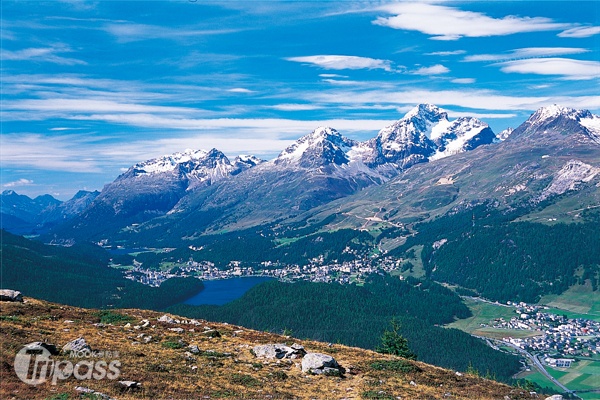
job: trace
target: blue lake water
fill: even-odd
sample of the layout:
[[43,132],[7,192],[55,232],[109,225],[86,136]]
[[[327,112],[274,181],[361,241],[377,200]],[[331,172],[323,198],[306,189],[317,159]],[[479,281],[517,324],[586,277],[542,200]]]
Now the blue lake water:
[[183,304],[194,305],[222,305],[239,298],[251,288],[256,285],[274,279],[269,277],[239,277],[220,280],[207,280],[203,281],[204,289],[197,295],[184,301]]

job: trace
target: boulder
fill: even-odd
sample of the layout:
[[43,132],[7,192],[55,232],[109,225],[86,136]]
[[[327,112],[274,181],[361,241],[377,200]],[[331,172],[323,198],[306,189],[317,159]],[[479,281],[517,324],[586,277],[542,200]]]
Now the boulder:
[[132,390],[141,388],[141,382],[131,381],[125,380],[127,381],[119,381],[119,383],[123,388]]
[[19,302],[23,302],[23,297],[21,292],[13,290],[7,289],[3,289],[1,290],[0,291],[0,301]]
[[343,370],[334,358],[328,355],[319,353],[307,353],[304,357],[302,361],[302,371],[306,373],[318,374],[335,375],[340,375],[344,372]]
[[72,352],[82,352],[80,351],[87,352],[85,351],[91,352],[92,350],[90,346],[87,343],[84,338],[80,337],[78,338],[73,340],[67,343],[62,349],[63,353]]
[[563,396],[558,394],[557,395],[553,395],[549,397],[548,397],[544,400],[563,400]]
[[34,342],[26,345],[25,347],[29,349],[40,349],[40,347],[46,349],[51,355],[55,355],[59,354],[59,351],[55,345],[49,343],[43,342]]
[[158,319],[159,322],[172,323],[176,322],[175,321],[174,319],[165,314],[159,318]]
[[278,344],[271,344],[259,345],[255,346],[252,350],[255,356],[260,358],[275,359],[275,358],[280,359],[287,358],[294,359],[303,357],[306,353],[306,352],[303,346],[296,344],[289,346],[280,343]]

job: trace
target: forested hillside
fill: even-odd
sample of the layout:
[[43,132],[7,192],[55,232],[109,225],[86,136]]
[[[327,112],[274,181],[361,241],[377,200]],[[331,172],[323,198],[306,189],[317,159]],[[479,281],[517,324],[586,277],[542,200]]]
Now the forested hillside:
[[491,210],[483,205],[467,211],[447,216],[416,226],[417,234],[409,238],[405,244],[392,251],[390,255],[403,256],[408,249],[417,244],[424,245],[421,257],[427,276],[435,281],[452,283],[473,290],[488,299],[502,301],[523,301],[531,303],[538,301],[543,294],[560,294],[575,284],[590,280],[593,288],[597,290],[600,277],[599,271],[600,259],[600,228],[598,213],[584,212],[579,223],[549,225],[529,222],[517,222],[521,211],[502,212]]
[[77,306],[102,308],[113,307],[132,307],[152,309],[159,309],[179,302],[202,290],[202,282],[193,278],[178,278],[167,280],[158,288],[150,287],[124,278],[121,271],[108,267],[109,254],[102,248],[92,245],[75,245],[70,247],[49,246],[0,230],[2,237],[1,256],[2,288],[18,290],[27,295],[50,301]]

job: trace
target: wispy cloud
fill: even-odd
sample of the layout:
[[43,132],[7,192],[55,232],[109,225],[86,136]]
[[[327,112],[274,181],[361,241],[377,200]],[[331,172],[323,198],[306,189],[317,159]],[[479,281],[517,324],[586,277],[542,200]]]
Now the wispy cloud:
[[326,78],[349,78],[349,76],[337,74],[319,74],[319,77]]
[[340,70],[349,69],[353,70],[360,69],[381,69],[392,72],[392,62],[388,60],[376,59],[366,57],[337,55],[314,55],[316,56],[293,57],[285,58],[289,61],[311,64],[325,69],[336,70]]
[[322,108],[321,106],[313,104],[280,104],[276,105],[267,107],[269,108],[282,111],[303,111],[314,110]]
[[16,187],[28,186],[34,184],[34,181],[29,179],[21,178],[21,179],[3,184],[3,187],[7,188]]
[[436,52],[426,53],[423,55],[436,56],[442,56],[457,55],[461,55],[466,53],[466,51],[464,50],[457,50],[453,51],[442,51]]
[[511,61],[498,64],[503,72],[510,73],[532,74],[543,75],[555,75],[560,76],[566,80],[587,80],[600,78],[600,62],[596,61],[587,61],[562,58],[534,58],[530,59]]
[[571,28],[571,24],[558,23],[548,18],[509,16],[501,18],[493,18],[479,12],[464,11],[457,8],[436,4],[404,2],[385,5],[378,9],[395,15],[391,17],[379,17],[372,22],[377,25],[398,29],[418,31],[431,36],[431,39],[440,40],[456,40],[462,37],[478,37],[501,36],[524,32],[530,32],[556,30]]
[[226,91],[233,93],[247,93],[245,94],[255,93],[255,91],[245,88],[231,88],[233,89],[229,89]]
[[578,27],[566,30],[558,34],[559,37],[576,38],[583,38],[590,37],[595,35],[600,34],[600,26],[589,26],[587,27]]
[[153,39],[161,39],[180,40],[186,38],[190,38],[201,37],[209,35],[219,35],[239,32],[239,29],[196,29],[192,27],[168,28],[164,26],[132,23],[108,23],[101,28],[108,33],[116,37],[119,42],[129,42]]
[[339,105],[366,105],[373,104],[394,105],[401,107],[427,102],[442,107],[459,107],[465,109],[503,111],[533,111],[542,106],[554,103],[559,104],[568,104],[573,108],[594,109],[600,108],[600,96],[570,96],[566,95],[544,96],[513,96],[491,90],[473,89],[451,90],[431,90],[416,88],[404,88],[403,90],[374,88],[366,90],[340,89],[335,91],[318,92],[314,91],[302,93],[302,99],[332,107]]
[[436,75],[448,73],[450,70],[446,67],[440,64],[439,64],[429,67],[422,67],[410,72],[411,74],[418,75]]
[[463,84],[471,84],[476,82],[476,79],[472,78],[457,78],[451,80],[452,83]]
[[158,113],[183,113],[198,112],[194,109],[181,107],[159,106],[139,104],[123,103],[114,101],[104,100],[70,99],[65,99],[55,98],[53,99],[41,99],[19,100],[6,102],[3,106],[4,110],[40,111],[63,112],[81,113],[96,112],[108,112],[135,113],[145,112]]
[[27,61],[46,62],[63,65],[86,65],[87,63],[82,60],[60,56],[56,53],[61,53],[72,52],[68,47],[60,46],[59,47],[31,48],[13,51],[3,49],[1,53],[1,58],[5,61]]
[[44,170],[60,171],[96,172],[102,172],[99,161],[88,154],[92,149],[92,154],[96,149],[77,138],[69,135],[49,137],[37,134],[8,134],[2,136],[2,157],[0,161],[1,168],[14,167],[20,167]]
[[466,56],[463,61],[470,62],[493,61],[501,61],[514,59],[527,58],[547,57],[565,55],[586,53],[590,51],[589,49],[581,48],[555,47],[534,47],[530,48],[525,48],[515,49],[505,53],[497,54],[483,54]]

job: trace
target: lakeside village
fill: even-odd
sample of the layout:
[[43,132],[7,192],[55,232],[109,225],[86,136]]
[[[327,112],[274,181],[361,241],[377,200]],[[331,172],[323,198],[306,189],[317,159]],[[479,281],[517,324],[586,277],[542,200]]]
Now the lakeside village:
[[[174,277],[196,277],[202,280],[218,280],[239,277],[262,276],[289,282],[301,280],[317,282],[348,284],[361,281],[370,274],[397,271],[405,268],[404,260],[392,257],[383,257],[374,265],[373,260],[366,258],[357,258],[351,261],[339,263],[325,263],[322,256],[310,260],[306,266],[281,264],[269,261],[262,262],[258,267],[244,266],[238,261],[231,261],[226,269],[219,269],[210,261],[196,261],[190,260],[166,271],[145,269],[141,263],[135,261],[133,268],[124,272],[126,278],[152,286],[158,286],[167,279]],[[544,355],[542,359],[549,366],[569,368],[574,359],[568,357],[591,357],[600,354],[600,322],[584,319],[569,319],[564,316],[542,312],[548,307],[508,302],[508,306],[514,307],[516,316],[506,322],[502,317],[483,325],[501,329],[533,331],[540,335],[526,338],[517,338],[505,337],[504,341],[528,351]]]
[[536,336],[521,338],[506,337],[502,340],[529,352],[539,354],[539,359],[549,366],[561,368],[569,368],[576,359],[570,357],[585,358],[590,358],[600,354],[600,322],[581,318],[570,319],[563,315],[559,315],[543,312],[549,307],[536,305],[528,305],[524,303],[512,303],[508,304],[515,307],[516,316],[507,321],[503,318],[498,318],[492,321],[490,325],[482,324],[482,327],[490,326],[497,329],[524,330],[540,333]]

